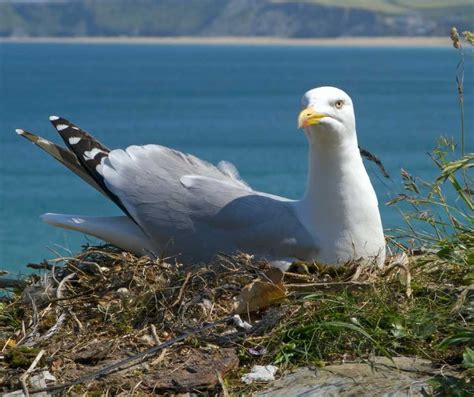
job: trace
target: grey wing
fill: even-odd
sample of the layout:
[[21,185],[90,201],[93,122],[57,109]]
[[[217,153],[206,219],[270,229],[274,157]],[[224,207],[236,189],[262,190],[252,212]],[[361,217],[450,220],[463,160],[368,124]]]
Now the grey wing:
[[227,164],[220,169],[195,157],[163,147],[155,145],[129,147],[125,150],[113,150],[102,162],[100,171],[108,188],[119,197],[133,218],[151,239],[163,247],[172,245],[195,260],[204,260],[217,251],[243,251],[267,255],[278,255],[299,253],[298,257],[312,245],[311,239],[298,220],[289,201],[276,197],[262,194],[254,191],[240,179],[235,169]]
[[[213,216],[197,220],[197,224],[201,230],[209,230],[209,234],[214,236],[230,252],[241,251],[269,259],[296,258],[304,260],[308,260],[314,257],[317,250],[314,240],[304,226],[299,220],[296,214],[294,202],[283,198],[253,191],[248,194],[242,195],[226,202]],[[206,192],[212,191],[214,186],[221,184],[208,178],[193,177],[193,184],[187,187],[196,197],[205,197]]]
[[[240,180],[237,175],[224,172],[212,165],[195,157],[164,147],[156,145],[132,146],[124,150],[113,150],[101,162],[99,171],[103,177],[108,189],[118,196],[133,218],[150,237],[165,244],[170,237],[181,236],[192,233],[195,228],[193,216],[203,217],[212,215],[227,201],[237,196],[248,194],[252,190]],[[198,175],[226,183],[233,188],[208,192],[205,197],[198,198],[182,183],[181,178],[186,175]]]

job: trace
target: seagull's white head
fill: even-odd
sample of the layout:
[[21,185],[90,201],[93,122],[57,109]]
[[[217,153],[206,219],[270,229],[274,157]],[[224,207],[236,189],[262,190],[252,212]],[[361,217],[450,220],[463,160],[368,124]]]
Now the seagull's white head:
[[354,110],[351,98],[343,91],[334,87],[320,87],[307,91],[302,98],[302,110],[298,117],[298,128],[303,128],[310,142],[339,144],[346,142],[357,141]]

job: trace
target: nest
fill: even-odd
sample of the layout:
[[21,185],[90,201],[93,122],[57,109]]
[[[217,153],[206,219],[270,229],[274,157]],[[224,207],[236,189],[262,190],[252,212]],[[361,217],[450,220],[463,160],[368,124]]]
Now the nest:
[[[47,365],[59,385],[74,384],[83,373],[91,374],[98,370],[177,337],[189,334],[185,342],[174,346],[172,355],[168,349],[163,349],[147,363],[145,370],[150,372],[187,365],[183,357],[188,357],[195,368],[210,358],[197,357],[193,350],[202,351],[201,342],[192,339],[192,335],[202,327],[214,323],[212,333],[220,333],[227,328],[226,321],[233,310],[234,299],[243,285],[248,283],[266,268],[265,264],[251,264],[249,257],[242,256],[233,258],[223,256],[216,262],[200,268],[184,270],[182,266],[162,260],[152,260],[146,257],[139,258],[111,247],[92,247],[74,258],[61,258],[53,262],[64,262],[63,266],[46,265],[46,274],[31,277],[19,298],[10,303],[7,312],[16,312],[22,324],[3,322],[1,329],[4,349],[12,352],[6,358],[10,368],[4,370],[2,382],[6,390],[18,388],[19,377],[40,351],[44,351],[41,365]],[[189,389],[189,385],[151,376],[145,383],[136,365],[135,369],[119,376],[110,376],[100,385],[100,389],[111,388],[117,393],[122,392],[126,394],[142,380],[141,391],[179,390]],[[216,358],[215,349],[208,344],[204,349],[211,352],[210,361],[223,361],[231,369],[238,358],[229,352]],[[195,387],[207,388],[211,382],[202,382]],[[230,336],[221,344],[230,344]]]
[[[162,394],[197,391],[213,394],[226,390],[244,366],[254,363],[282,362],[287,346],[284,341],[295,337],[293,328],[306,322],[315,325],[334,310],[330,307],[323,311],[324,293],[329,296],[331,302],[344,291],[352,291],[351,300],[360,296],[360,306],[364,311],[376,285],[393,286],[384,300],[406,302],[411,298],[411,276],[405,255],[391,261],[391,265],[382,270],[353,263],[337,268],[297,263],[286,273],[273,269],[265,262],[256,262],[249,255],[229,256],[221,255],[213,263],[194,268],[185,268],[171,260],[155,260],[145,257],[140,258],[111,246],[89,248],[75,257],[57,259],[33,267],[45,269],[40,275],[33,275],[21,282],[21,291],[4,300],[0,322],[0,338],[4,356],[1,365],[0,385],[4,392],[23,389],[24,396],[41,391],[52,394],[70,392],[99,392],[113,395]],[[347,345],[354,337],[341,338],[337,337],[328,336],[339,344],[325,356],[331,359],[347,358]],[[311,298],[318,291],[322,294],[319,301]]]

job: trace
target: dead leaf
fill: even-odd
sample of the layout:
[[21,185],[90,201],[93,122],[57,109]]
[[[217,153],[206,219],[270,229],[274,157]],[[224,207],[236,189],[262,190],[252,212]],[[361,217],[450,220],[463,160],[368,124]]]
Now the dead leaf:
[[245,286],[241,291],[234,305],[234,311],[238,314],[255,311],[269,307],[272,304],[283,299],[287,296],[287,291],[282,282],[276,283],[269,282],[258,279]]
[[264,273],[264,277],[265,281],[269,281],[274,284],[281,284],[283,281],[284,276],[284,272],[282,270],[275,267],[273,267],[269,269]]
[[9,337],[6,341],[2,339],[0,341],[0,345],[4,346],[3,347],[2,351],[6,349],[4,348],[8,348],[15,347],[16,345],[16,341],[10,338]]

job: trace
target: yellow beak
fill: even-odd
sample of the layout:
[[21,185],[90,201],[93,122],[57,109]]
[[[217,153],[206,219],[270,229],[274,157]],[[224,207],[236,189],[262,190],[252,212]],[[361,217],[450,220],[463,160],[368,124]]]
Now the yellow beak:
[[305,128],[309,126],[318,124],[321,120],[323,118],[328,116],[324,114],[316,112],[312,107],[307,107],[301,111],[298,117],[298,128]]

